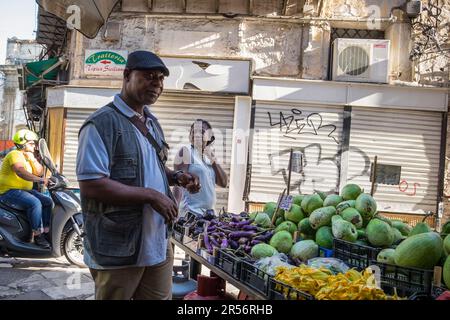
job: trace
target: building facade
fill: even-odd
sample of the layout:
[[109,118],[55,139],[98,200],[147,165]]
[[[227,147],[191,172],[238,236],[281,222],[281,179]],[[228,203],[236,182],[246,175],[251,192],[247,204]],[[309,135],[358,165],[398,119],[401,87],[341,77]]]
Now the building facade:
[[5,65],[0,65],[0,94],[0,140],[10,140],[16,131],[26,126],[26,120],[23,108],[23,94],[20,88],[21,75],[18,68],[20,68],[27,63],[39,60],[39,57],[43,49],[41,45],[37,44],[35,40],[22,40],[15,38],[7,39],[7,48]]
[[7,47],[6,60],[5,65],[24,65],[31,62],[38,61],[43,49],[42,45],[38,44],[35,40],[22,40],[14,37],[7,40]]
[[[346,183],[354,182],[373,192],[382,212],[407,214],[418,217],[448,205],[446,158],[448,95],[448,29],[450,1],[428,0],[424,1],[320,0],[269,0],[235,1],[230,0],[170,1],[122,0],[96,38],[89,39],[74,31],[70,34],[66,53],[70,62],[69,85],[48,90],[50,147],[64,173],[74,180],[77,132],[85,118],[96,109],[107,103],[120,89],[123,61],[128,53],[140,49],[151,50],[161,55],[171,70],[164,94],[153,109],[161,121],[172,148],[172,156],[186,141],[187,131],[194,118],[207,118],[217,130],[219,155],[230,176],[229,188],[219,191],[219,208],[238,211],[250,204],[277,200],[279,194],[287,185],[287,171],[290,148],[302,154],[302,170],[292,174],[291,193],[338,192]],[[434,38],[426,43],[423,30],[433,30]]]

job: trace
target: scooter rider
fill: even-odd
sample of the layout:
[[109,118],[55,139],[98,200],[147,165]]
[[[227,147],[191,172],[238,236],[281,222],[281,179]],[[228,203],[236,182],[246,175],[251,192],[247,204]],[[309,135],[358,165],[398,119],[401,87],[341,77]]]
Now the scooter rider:
[[[51,213],[53,203],[50,197],[48,197],[33,189],[34,182],[47,186],[48,181],[44,176],[44,168],[35,157],[36,145],[38,138],[37,134],[32,131],[25,129],[21,129],[14,135],[13,140],[17,148],[7,154],[3,161],[0,171],[0,201],[16,209],[25,211],[32,227],[33,233],[34,243],[40,247],[49,248],[48,235],[50,227]],[[41,229],[43,226],[43,234]]]

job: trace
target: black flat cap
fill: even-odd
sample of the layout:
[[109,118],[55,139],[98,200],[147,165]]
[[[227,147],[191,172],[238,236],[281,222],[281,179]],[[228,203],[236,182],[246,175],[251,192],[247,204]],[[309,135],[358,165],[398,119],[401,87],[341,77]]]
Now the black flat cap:
[[169,70],[161,59],[155,54],[149,51],[136,51],[129,54],[126,66],[127,69],[134,70],[152,70],[154,69],[162,71],[165,76],[169,76]]

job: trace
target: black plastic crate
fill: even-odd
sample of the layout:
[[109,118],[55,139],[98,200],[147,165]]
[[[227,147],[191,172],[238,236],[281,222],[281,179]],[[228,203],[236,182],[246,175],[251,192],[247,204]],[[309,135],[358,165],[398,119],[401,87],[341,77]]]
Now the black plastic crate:
[[288,285],[278,281],[270,277],[269,281],[269,285],[268,296],[270,300],[316,300],[313,296],[305,292],[296,289]]
[[241,268],[241,277],[240,279],[243,283],[266,296],[268,296],[269,285],[269,281],[271,277],[270,275],[246,261],[242,261]]
[[215,258],[215,265],[231,276],[237,280],[241,280],[240,279],[242,260],[237,257],[229,253],[228,253],[222,249],[217,250],[217,255]]
[[388,294],[394,294],[394,288],[399,296],[406,298],[416,296],[431,296],[432,283],[433,279],[433,270],[429,270],[403,267],[372,261],[372,265],[380,267],[380,277],[382,289]]
[[376,261],[378,253],[383,249],[379,248],[375,248],[368,246],[358,244],[338,239],[333,239],[333,245],[334,257],[339,259],[346,263],[349,267],[354,268],[360,271],[365,269],[371,265],[372,261]]
[[408,297],[408,300],[421,300],[430,301],[435,300],[442,294],[446,291],[450,291],[447,288],[443,287],[432,286],[431,293],[432,294],[428,294],[423,292],[417,292]]
[[448,291],[450,291],[450,289],[447,288],[443,286],[442,287],[434,286],[433,284],[431,291],[431,296],[434,301],[436,299],[445,292]]
[[183,237],[184,235],[176,230],[173,230],[172,235],[175,240],[182,243],[183,241]]
[[184,225],[178,223],[174,223],[173,228],[173,233],[176,233],[184,235],[185,231],[185,229]]

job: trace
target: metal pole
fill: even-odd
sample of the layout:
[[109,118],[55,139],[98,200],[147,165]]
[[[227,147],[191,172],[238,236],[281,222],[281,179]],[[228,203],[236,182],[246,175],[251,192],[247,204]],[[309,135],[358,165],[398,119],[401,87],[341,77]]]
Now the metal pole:
[[293,149],[291,148],[290,152],[289,165],[288,167],[289,171],[288,176],[287,191],[287,195],[291,194],[290,193],[290,184],[291,180],[292,166]]
[[375,156],[374,161],[374,166],[372,172],[372,180],[371,191],[371,195],[372,197],[375,191],[375,186],[377,175],[377,156]]
[[286,192],[286,189],[284,189],[282,193],[283,194],[280,194],[277,202],[277,206],[272,217],[272,223],[274,226],[277,218],[279,208],[282,201]]

